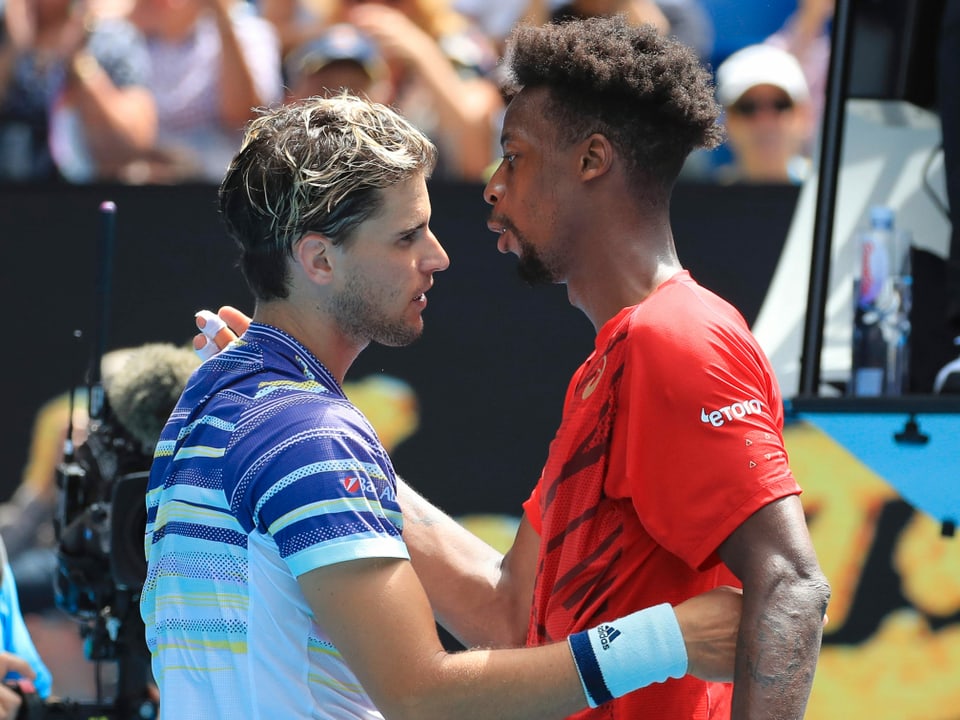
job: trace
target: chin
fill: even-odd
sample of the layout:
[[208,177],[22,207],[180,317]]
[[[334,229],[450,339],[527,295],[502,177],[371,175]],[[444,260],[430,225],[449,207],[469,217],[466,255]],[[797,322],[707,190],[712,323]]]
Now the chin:
[[420,325],[412,326],[406,325],[389,328],[385,328],[383,332],[378,333],[371,339],[378,344],[387,347],[403,347],[411,344],[420,338],[423,333],[423,325],[421,321]]

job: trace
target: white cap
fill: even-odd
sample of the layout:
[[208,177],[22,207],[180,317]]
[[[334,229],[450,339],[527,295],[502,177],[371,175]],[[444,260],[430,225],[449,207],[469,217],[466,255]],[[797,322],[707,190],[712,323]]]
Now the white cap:
[[731,106],[748,90],[759,85],[773,85],[785,91],[796,104],[809,100],[809,89],[802,69],[795,57],[786,51],[771,45],[755,44],[746,47],[730,55],[717,69],[717,99],[723,106]]

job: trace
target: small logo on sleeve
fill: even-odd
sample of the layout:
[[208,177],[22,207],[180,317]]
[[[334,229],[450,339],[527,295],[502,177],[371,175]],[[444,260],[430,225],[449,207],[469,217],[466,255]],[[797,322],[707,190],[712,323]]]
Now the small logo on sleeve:
[[759,414],[763,411],[762,403],[756,399],[749,399],[741,401],[710,411],[704,408],[701,411],[701,423],[708,423],[714,427],[720,427],[728,422],[738,420],[750,415]]
[[588,380],[584,386],[581,395],[581,400],[586,400],[595,391],[606,368],[607,362],[607,357],[605,354],[601,359],[599,364],[592,370]]

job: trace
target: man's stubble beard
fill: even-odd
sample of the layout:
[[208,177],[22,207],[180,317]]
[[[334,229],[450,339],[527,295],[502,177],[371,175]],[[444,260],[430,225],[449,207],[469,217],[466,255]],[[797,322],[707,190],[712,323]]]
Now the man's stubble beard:
[[391,347],[402,347],[410,344],[419,338],[423,329],[422,323],[415,326],[399,320],[394,320],[384,317],[382,312],[369,299],[374,296],[370,291],[370,286],[364,281],[358,280],[349,284],[346,288],[331,299],[329,310],[343,333],[361,342],[372,342]]

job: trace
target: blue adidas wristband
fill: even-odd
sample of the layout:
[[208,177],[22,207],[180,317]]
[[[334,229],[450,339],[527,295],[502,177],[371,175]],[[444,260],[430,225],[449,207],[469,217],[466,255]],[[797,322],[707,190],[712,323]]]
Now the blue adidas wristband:
[[655,682],[662,682],[670,678],[679,678],[686,674],[688,661],[682,634],[672,607],[668,604],[661,604],[570,636],[568,642],[590,707],[594,708],[608,701]]

